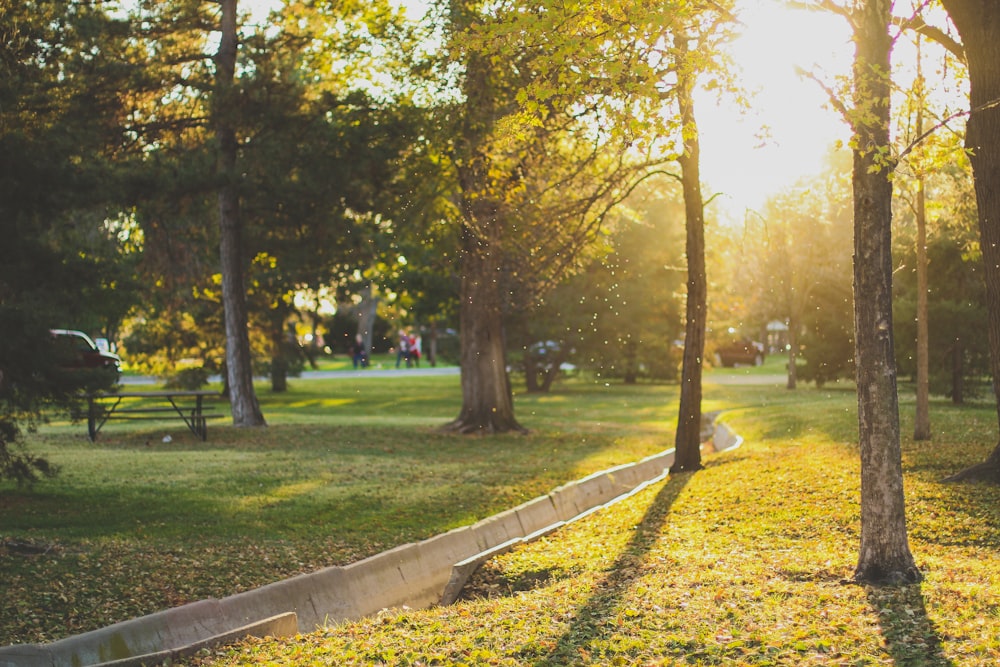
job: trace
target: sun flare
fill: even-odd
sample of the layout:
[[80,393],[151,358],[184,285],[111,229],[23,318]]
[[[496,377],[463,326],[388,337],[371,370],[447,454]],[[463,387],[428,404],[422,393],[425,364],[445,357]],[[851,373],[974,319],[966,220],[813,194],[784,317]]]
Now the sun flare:
[[745,209],[758,209],[767,196],[821,170],[824,159],[832,147],[849,139],[849,129],[839,114],[830,107],[827,93],[814,81],[800,76],[797,67],[827,79],[849,73],[854,51],[849,27],[841,18],[827,13],[788,8],[782,0],[744,0],[740,16],[744,31],[731,45],[734,58],[741,70],[740,81],[752,95],[749,112],[743,115],[731,104],[719,104],[713,96],[702,97],[697,111],[702,144],[701,166],[706,195],[721,194],[716,200],[723,216],[742,218]]

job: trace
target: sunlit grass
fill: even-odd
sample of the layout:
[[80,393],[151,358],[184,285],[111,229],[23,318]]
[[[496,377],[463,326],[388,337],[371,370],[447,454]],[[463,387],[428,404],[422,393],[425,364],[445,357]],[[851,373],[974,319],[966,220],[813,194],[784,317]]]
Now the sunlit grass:
[[[994,445],[996,425],[992,406],[953,407],[941,401],[933,404],[934,442],[914,444],[904,433],[903,446],[911,549],[926,580],[922,584],[896,588],[860,587],[849,582],[857,557],[860,510],[854,398],[849,392],[709,386],[713,401],[732,407],[723,417],[748,440],[740,450],[707,458],[705,470],[677,476],[541,540],[487,562],[457,605],[421,611],[397,610],[285,641],[253,641],[202,656],[201,665],[275,664],[400,665],[825,665],[989,666],[1000,664],[1000,489],[991,486],[942,484],[940,479],[962,465],[981,460]],[[903,412],[904,427],[913,415]]]
[[[902,420],[911,545],[926,579],[923,585],[889,592],[846,585],[856,558],[859,518],[855,396],[847,385],[824,388],[718,384],[706,373],[704,411],[718,411],[748,442],[738,451],[708,458],[705,471],[677,477],[551,537],[492,561],[475,582],[473,598],[446,609],[382,615],[288,643],[252,644],[218,655],[219,664],[474,664],[993,665],[1000,661],[1000,514],[1000,496],[993,487],[942,485],[940,478],[984,457],[997,439],[995,410],[987,405],[955,407],[941,400],[932,405],[933,442],[911,443],[912,403],[903,400]],[[343,563],[487,517],[587,474],[671,448],[678,400],[676,386],[591,383],[581,379],[557,385],[554,395],[515,395],[517,416],[530,433],[485,438],[453,436],[436,428],[456,416],[462,399],[458,377],[454,377],[292,381],[290,393],[278,396],[259,388],[267,429],[234,429],[221,419],[210,423],[208,442],[201,442],[172,423],[112,423],[92,445],[79,424],[47,426],[31,446],[64,467],[62,477],[29,490],[0,486],[0,536],[48,551],[37,553],[0,549],[0,573],[6,603],[0,609],[0,643],[49,640],[204,597],[226,595],[329,564]]]

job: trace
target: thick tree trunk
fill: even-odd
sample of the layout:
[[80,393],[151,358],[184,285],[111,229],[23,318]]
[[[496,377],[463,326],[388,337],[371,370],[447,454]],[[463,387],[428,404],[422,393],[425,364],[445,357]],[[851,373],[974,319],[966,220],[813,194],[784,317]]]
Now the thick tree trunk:
[[888,30],[891,0],[867,0],[862,6],[856,30],[857,53],[854,70],[855,112],[860,119],[854,124],[855,148],[852,180],[854,189],[854,286],[859,438],[861,462],[861,540],[855,579],[860,582],[899,584],[921,579],[909,549],[906,528],[892,315],[891,196],[890,165],[886,164],[880,148],[889,147],[890,41]]
[[[455,160],[460,191],[457,204],[462,216],[460,271],[460,350],[463,405],[457,418],[445,426],[446,430],[480,434],[524,431],[514,416],[512,391],[506,365],[506,347],[504,324],[504,241],[506,224],[501,193],[504,186],[495,182],[488,152],[483,147],[499,114],[498,106],[506,101],[497,99],[491,76],[492,64],[481,56],[472,54],[467,62],[464,82],[465,116],[455,141],[457,154]],[[453,5],[453,11],[463,11]]]
[[524,370],[526,391],[529,393],[540,393],[539,376],[539,367],[535,358],[529,351],[524,357],[523,366]]
[[[463,233],[460,321],[462,408],[457,418],[445,426],[445,429],[465,433],[498,433],[524,430],[515,419],[511,387],[506,368],[506,351],[503,322],[503,295],[501,285],[502,261],[499,250],[495,245],[495,231],[487,238],[466,228]],[[494,230],[498,221],[478,217],[480,231]]]
[[[976,195],[987,297],[988,319],[988,335],[994,392],[997,406],[997,417],[1000,424],[1000,107],[997,103],[1000,98],[1000,4],[994,0],[942,0],[962,39],[969,72],[971,113],[967,126],[966,144],[969,149]],[[1000,484],[1000,442],[985,461],[957,474],[948,480],[954,481],[975,479]]]
[[247,327],[247,314],[242,245],[242,233],[236,167],[237,147],[236,134],[230,119],[230,111],[233,104],[235,67],[237,50],[236,18],[237,0],[221,0],[222,14],[221,40],[216,60],[216,131],[219,148],[218,162],[222,184],[218,195],[220,220],[220,253],[226,341],[226,359],[229,395],[234,426],[246,427],[266,425],[253,386],[252,360]]
[[[707,284],[705,256],[704,223],[704,206],[700,186],[700,148],[692,93],[694,81],[683,75],[678,82],[678,97],[684,137],[684,149],[679,161],[682,173],[682,184],[685,206],[686,232],[687,284],[686,323],[678,420],[675,443],[675,460],[670,472],[688,471],[700,469],[702,377],[706,324]],[[683,63],[686,58],[685,37],[678,37],[679,62]]]

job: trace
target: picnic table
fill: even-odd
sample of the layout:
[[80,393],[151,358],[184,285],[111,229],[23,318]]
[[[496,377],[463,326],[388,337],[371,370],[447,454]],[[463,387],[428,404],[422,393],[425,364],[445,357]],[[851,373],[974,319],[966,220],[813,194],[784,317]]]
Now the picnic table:
[[100,392],[88,394],[88,435],[91,441],[95,440],[98,433],[107,421],[115,419],[125,420],[146,419],[152,420],[175,419],[182,419],[191,432],[198,436],[203,440],[207,440],[207,419],[223,416],[212,412],[215,406],[205,403],[206,398],[219,396],[219,392],[210,390],[162,390],[158,391],[144,391]]

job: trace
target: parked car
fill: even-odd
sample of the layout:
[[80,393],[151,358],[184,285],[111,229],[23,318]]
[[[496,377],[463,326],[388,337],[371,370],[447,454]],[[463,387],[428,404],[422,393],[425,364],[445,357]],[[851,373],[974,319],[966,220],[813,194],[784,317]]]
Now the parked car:
[[60,364],[66,368],[77,369],[106,369],[114,372],[116,377],[120,374],[121,360],[119,356],[111,352],[100,349],[91,337],[81,331],[62,329],[52,329],[50,332],[57,347],[57,353],[60,357]]
[[753,365],[758,366],[763,364],[766,355],[764,345],[758,342],[747,339],[742,339],[716,348],[716,359],[718,364],[725,367],[733,367],[737,365]]

